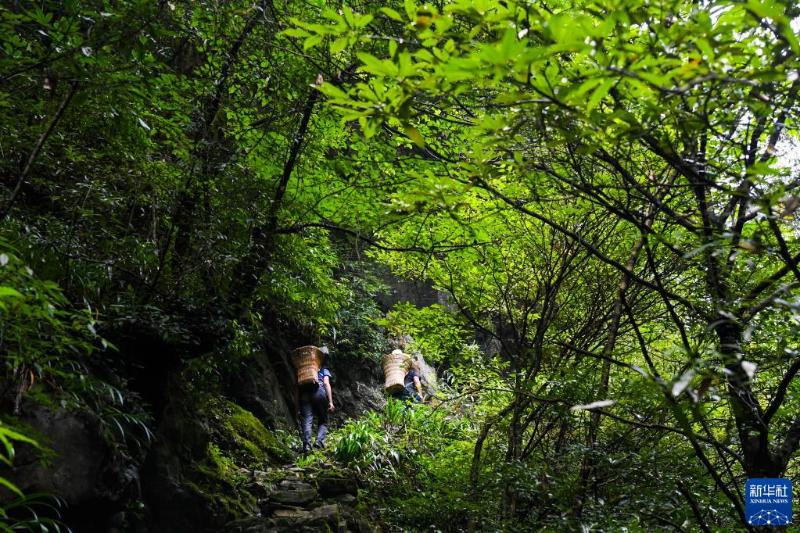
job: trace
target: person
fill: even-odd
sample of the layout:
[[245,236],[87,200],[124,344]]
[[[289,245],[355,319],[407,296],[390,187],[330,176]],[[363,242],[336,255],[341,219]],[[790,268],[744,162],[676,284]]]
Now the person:
[[[313,418],[317,416],[318,426],[314,447],[323,448],[328,426],[328,413],[333,412],[334,408],[331,380],[332,375],[324,362],[318,373],[317,383],[301,387],[299,401],[303,435],[303,453],[311,451],[311,442]],[[322,347],[323,354],[327,357],[328,353],[327,347]]]
[[397,399],[407,401],[422,402],[423,398],[422,383],[421,385],[419,362],[415,357],[409,370],[404,377],[404,387],[398,394],[392,395]]
[[404,385],[406,393],[406,398],[412,399],[416,402],[422,402],[423,398],[423,394],[420,376],[420,372],[419,361],[415,358],[409,370],[404,379]]

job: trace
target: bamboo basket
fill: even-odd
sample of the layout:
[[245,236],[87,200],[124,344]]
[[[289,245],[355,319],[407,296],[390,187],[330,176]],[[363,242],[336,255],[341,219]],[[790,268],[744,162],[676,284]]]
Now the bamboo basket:
[[404,390],[404,379],[406,374],[409,370],[411,365],[411,359],[409,355],[404,353],[400,350],[395,350],[383,357],[383,366],[385,377],[385,391],[389,394],[394,394]]
[[323,353],[317,346],[304,346],[294,350],[291,354],[292,361],[297,373],[297,382],[299,386],[308,385],[316,385],[318,382],[318,373],[321,369],[323,358]]

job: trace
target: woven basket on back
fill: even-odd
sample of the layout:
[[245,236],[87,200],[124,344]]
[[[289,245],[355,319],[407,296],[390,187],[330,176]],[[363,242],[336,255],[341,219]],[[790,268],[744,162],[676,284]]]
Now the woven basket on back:
[[295,349],[291,354],[292,361],[297,372],[297,382],[299,386],[317,384],[318,380],[318,373],[321,369],[323,358],[323,353],[317,346],[305,346]]
[[404,379],[406,374],[409,370],[411,365],[411,357],[399,350],[395,350],[391,353],[383,356],[383,366],[385,377],[385,391],[390,394],[396,393],[402,391],[404,387]]

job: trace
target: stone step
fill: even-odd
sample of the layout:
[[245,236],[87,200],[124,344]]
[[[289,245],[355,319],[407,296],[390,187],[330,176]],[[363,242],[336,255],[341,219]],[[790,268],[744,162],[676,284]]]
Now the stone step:
[[278,487],[282,489],[304,490],[313,489],[314,487],[309,483],[301,479],[283,479],[278,483]]
[[268,500],[271,502],[299,506],[303,506],[314,500],[318,495],[317,491],[313,487],[309,486],[306,488],[279,488],[269,493]]
[[327,529],[335,531],[340,531],[339,526],[341,515],[339,506],[335,504],[324,505],[311,510],[292,511],[286,510],[276,511],[273,516],[274,522],[277,527],[292,527],[296,530],[302,530],[306,528],[313,530],[323,531]]
[[259,500],[258,504],[261,511],[265,516],[271,516],[274,511],[279,510],[304,510],[308,508],[306,507],[288,504],[280,503],[276,501],[264,500]]
[[306,520],[311,516],[311,512],[305,509],[289,509],[276,509],[273,513],[274,518],[279,518],[293,520]]

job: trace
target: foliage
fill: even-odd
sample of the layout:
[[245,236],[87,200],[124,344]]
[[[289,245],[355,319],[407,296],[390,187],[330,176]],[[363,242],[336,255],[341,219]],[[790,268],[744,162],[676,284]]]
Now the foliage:
[[[0,485],[6,493],[12,493],[11,498],[4,494],[4,500],[0,507],[0,530],[11,531],[41,529],[59,532],[63,530],[69,531],[59,519],[61,511],[64,507],[64,503],[57,497],[41,493],[32,493],[24,494],[15,484],[5,477],[0,476]],[[38,449],[39,445],[37,441],[28,437],[11,427],[0,422],[0,461],[8,467],[12,467],[15,454],[15,444],[23,444]]]
[[385,333],[378,325],[383,316],[376,302],[376,295],[385,289],[384,285],[377,281],[369,265],[352,265],[341,277],[339,282],[345,290],[336,314],[336,318],[329,335],[336,347],[337,352],[351,357],[376,361],[389,349]]
[[467,338],[468,330],[461,319],[441,305],[435,304],[422,308],[418,308],[409,302],[396,304],[380,323],[385,327],[390,335],[396,338],[409,336],[413,339],[410,345],[405,349],[415,352],[420,351],[428,362],[437,363],[453,358],[461,351]]
[[[13,391],[13,412],[18,414],[25,397],[49,406],[92,412],[100,423],[101,435],[115,449],[135,446],[139,451],[148,445],[152,439],[149,415],[130,403],[126,404],[120,389],[92,375],[89,370],[93,353],[100,348],[113,349],[95,330],[96,322],[90,308],[74,312],[57,284],[39,279],[4,240],[0,242],[0,349],[5,365],[3,380],[6,391]],[[50,528],[60,531],[63,525],[58,519],[63,503],[58,497],[45,494],[23,494],[10,480],[0,477],[0,484],[15,494],[16,498],[4,504],[2,511],[3,526],[11,529]],[[36,441],[5,425],[0,425],[0,441],[5,449],[0,459],[9,466],[14,459],[14,442],[30,445],[38,452],[44,452]]]
[[57,285],[53,282],[40,280],[6,245],[0,255],[0,298],[0,345],[5,363],[6,379],[17,387],[20,395],[37,383],[54,380],[73,391],[78,385],[79,376],[85,374],[86,357],[91,355],[100,344],[105,342],[96,335],[95,328],[96,323],[89,308],[76,312],[70,311],[68,302]]
[[[618,526],[653,520],[672,525],[695,521],[704,529],[744,522],[740,483],[744,476],[795,475],[800,426],[790,389],[800,366],[790,348],[795,334],[780,325],[796,322],[797,262],[794,140],[799,112],[796,72],[800,55],[797,6],[789,2],[710,3],[633,1],[596,3],[455,2],[322,10],[297,21],[289,34],[312,48],[355,61],[360,76],[343,84],[329,80],[319,89],[347,123],[357,121],[364,137],[394,143],[400,153],[417,155],[414,165],[405,163],[414,185],[388,189],[390,210],[404,218],[383,236],[381,259],[403,274],[425,274],[438,288],[448,291],[464,317],[495,344],[504,364],[491,364],[484,388],[479,371],[470,381],[494,396],[484,421],[487,461],[502,463],[501,515],[535,525],[546,518],[525,514],[529,495],[516,479],[530,478],[534,457],[563,467],[557,477],[575,482],[574,519],[580,520],[614,497],[601,459],[620,447],[617,424],[627,425],[642,441],[679,435],[686,455],[665,453],[666,464],[683,472],[703,469],[715,488],[699,509],[725,502],[725,513],[699,516],[695,489],[672,479],[682,499],[681,509],[664,497],[663,512],[614,516]],[[568,443],[575,452],[571,468],[561,462]],[[579,414],[573,424],[562,417],[569,405]],[[630,455],[631,466],[643,462],[639,455]],[[474,467],[482,464],[478,445]]]
[[423,405],[408,405],[390,398],[382,412],[370,412],[360,419],[348,421],[345,425],[332,432],[328,455],[338,467],[352,470],[369,483],[367,507],[383,522],[398,527],[417,527],[421,523],[450,523],[452,527],[464,520],[467,463],[471,451],[469,424],[465,419],[453,416],[443,409],[433,409]]
[[259,316],[253,314],[241,322],[233,320],[226,326],[232,338],[218,352],[212,352],[203,354],[188,361],[182,371],[185,380],[195,397],[202,398],[212,391],[217,392],[230,378],[245,370],[252,361],[260,346],[264,343],[263,332],[259,326]]
[[255,511],[256,499],[243,487],[248,477],[241,472],[232,459],[225,455],[217,445],[209,443],[206,449],[206,455],[202,462],[196,465],[189,479],[185,481],[188,488],[203,499],[207,507],[226,520],[230,520],[250,515]]
[[279,241],[277,254],[284,259],[275,264],[268,284],[264,285],[265,294],[257,296],[271,303],[279,305],[282,313],[306,329],[313,330],[318,333],[326,333],[335,322],[338,311],[342,303],[347,297],[347,286],[335,280],[333,270],[339,263],[339,258],[324,236],[319,235],[315,237],[301,239],[294,237],[288,237]]
[[34,493],[21,496],[3,504],[0,508],[0,531],[27,531],[38,530],[42,531],[69,532],[70,528],[60,520],[61,513],[66,506],[65,502],[51,495]]
[[42,280],[6,245],[0,256],[0,290],[3,294],[0,303],[0,348],[5,364],[5,384],[14,391],[13,408],[18,413],[25,394],[47,405],[87,410],[96,415],[101,424],[103,437],[109,442],[119,442],[124,445],[128,441],[140,448],[151,440],[152,435],[148,426],[149,416],[132,405],[126,405],[121,389],[91,374],[90,367],[95,363],[91,358],[98,349],[114,349],[111,345],[96,333],[97,323],[89,307],[74,312],[59,286],[51,281]]
[[[3,446],[0,452],[0,459],[6,466],[10,467],[13,465],[13,461],[15,454],[15,442],[28,444],[38,448],[38,443],[34,440],[5,425],[0,422],[0,442]],[[13,493],[20,498],[25,497],[18,487],[4,477],[0,477],[0,485]]]
[[[325,337],[362,361],[386,352],[386,334],[410,333],[425,356],[447,368],[452,395],[438,407],[398,407],[345,424],[332,456],[372,478],[372,490],[399,511],[382,514],[392,525],[505,529],[732,529],[743,522],[741,483],[746,476],[798,475],[798,306],[797,169],[799,7],[788,0],[645,1],[641,0],[381,2],[124,2],[10,2],[0,7],[0,239],[0,350],[5,366],[3,404],[24,411],[23,398],[89,411],[98,417],[109,446],[146,448],[150,442],[148,400],[167,405],[170,379],[180,375],[201,402],[263,346],[265,324],[292,337]],[[213,406],[231,423],[203,453],[211,483],[237,491],[236,468],[272,445],[252,419],[223,402]],[[448,308],[401,306],[382,319],[374,301],[379,289],[367,262],[448,293]],[[225,451],[223,433],[236,440],[242,456]]]

